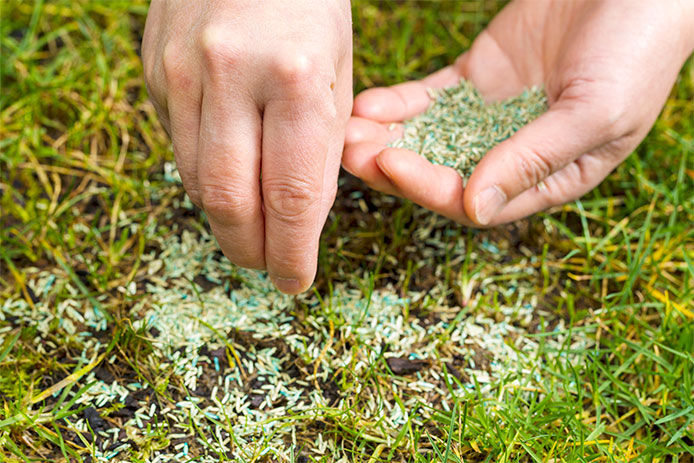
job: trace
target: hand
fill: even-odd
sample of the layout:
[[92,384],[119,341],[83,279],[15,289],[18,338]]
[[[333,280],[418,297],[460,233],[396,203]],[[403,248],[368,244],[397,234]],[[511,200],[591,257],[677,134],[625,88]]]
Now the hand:
[[[377,190],[406,197],[427,208],[467,225],[490,226],[516,220],[538,211],[576,199],[598,185],[644,138],[658,115],[683,63],[692,50],[694,39],[694,2],[615,1],[531,1],[512,1],[475,40],[470,50],[459,57],[455,63],[419,81],[366,90],[355,98],[353,114],[347,129],[343,167]],[[500,100],[519,94],[525,86],[544,85],[551,107],[546,113],[488,152],[476,167],[465,188],[458,173],[451,168],[432,164],[412,151],[384,147],[402,133],[401,126],[391,132],[387,128],[391,123],[406,120],[425,110],[430,102],[426,88],[456,85],[462,77],[471,80],[488,100]]]
[[299,293],[312,284],[316,269],[319,235],[335,196],[345,128],[351,111],[352,97],[351,11],[348,0],[267,0],[260,2],[237,0],[215,1],[153,0],[148,14],[142,51],[146,82],[152,99],[163,124],[172,137],[174,153],[183,184],[193,202],[205,210],[212,230],[225,256],[240,266],[267,270],[278,288],[287,293]]

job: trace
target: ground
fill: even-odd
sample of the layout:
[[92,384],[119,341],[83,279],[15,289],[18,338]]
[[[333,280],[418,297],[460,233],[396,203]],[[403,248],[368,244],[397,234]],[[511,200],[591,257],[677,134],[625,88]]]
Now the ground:
[[[0,160],[0,461],[17,461],[418,461],[694,461],[694,62],[687,62],[655,127],[633,155],[594,191],[579,201],[488,232],[463,228],[404,201],[373,192],[346,173],[322,238],[318,276],[310,293],[294,298],[275,293],[263,274],[236,269],[221,256],[200,212],[186,198],[173,164],[170,144],[146,96],[138,53],[146,11],[145,1],[8,1],[1,4]],[[502,2],[370,2],[354,1],[355,49],[355,90],[420,77],[450,62],[502,6]]]

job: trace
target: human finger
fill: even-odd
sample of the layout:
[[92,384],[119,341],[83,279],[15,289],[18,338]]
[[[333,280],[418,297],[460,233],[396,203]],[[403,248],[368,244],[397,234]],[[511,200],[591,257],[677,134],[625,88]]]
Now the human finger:
[[352,116],[347,123],[345,138],[345,144],[349,144],[363,142],[370,142],[385,145],[403,136],[403,126],[399,123],[382,123],[369,119]]
[[296,294],[307,289],[314,279],[317,262],[319,238],[322,227],[322,209],[326,160],[329,155],[331,140],[335,134],[337,112],[329,84],[330,79],[324,79],[307,57],[297,56],[295,62],[282,63],[277,73],[282,94],[269,99],[265,106],[263,118],[262,151],[262,189],[265,218],[265,256],[268,272],[272,280],[282,292]]
[[355,97],[353,111],[353,115],[371,120],[383,122],[403,121],[425,111],[431,100],[428,89],[432,87],[445,87],[454,85],[460,80],[461,76],[453,66],[449,66],[438,71],[425,79],[401,83],[388,87],[377,87],[365,90]]
[[234,263],[243,267],[261,269],[265,267],[264,252],[264,221],[261,205],[260,181],[261,117],[256,104],[245,91],[236,91],[230,61],[219,57],[224,48],[214,41],[214,37],[208,37],[206,48],[206,63],[204,74],[197,166],[197,177],[201,204],[208,217],[211,228],[224,254]]
[[346,145],[343,153],[342,162],[343,167],[350,173],[363,181],[370,187],[384,193],[398,196],[402,196],[395,185],[384,173],[378,165],[376,160],[379,153],[386,148],[383,144],[371,142],[360,142]]
[[192,202],[201,207],[200,192],[197,172],[198,138],[200,131],[200,112],[202,95],[201,82],[196,76],[185,71],[184,64],[181,60],[179,51],[171,45],[164,49],[163,66],[168,92],[168,107],[170,130],[176,164],[183,184]]
[[464,191],[463,182],[458,172],[448,166],[434,165],[422,156],[408,149],[396,148],[386,148],[376,157],[376,161],[381,171],[392,183],[403,196],[424,207],[465,225],[473,224],[466,215],[463,205]]
[[535,186],[550,175],[577,159],[581,155],[621,136],[620,121],[609,120],[608,112],[601,111],[601,103],[565,97],[553,104],[547,112],[489,151],[475,168],[467,185],[464,204],[467,215],[478,225],[489,225],[509,202],[526,190]]
[[515,221],[540,211],[567,203],[577,199],[593,189],[613,170],[622,162],[631,149],[627,147],[622,146],[615,152],[613,147],[602,147],[589,153],[584,154],[574,161],[549,176],[534,187],[527,189],[510,201],[506,207],[502,209],[489,225],[496,225]]

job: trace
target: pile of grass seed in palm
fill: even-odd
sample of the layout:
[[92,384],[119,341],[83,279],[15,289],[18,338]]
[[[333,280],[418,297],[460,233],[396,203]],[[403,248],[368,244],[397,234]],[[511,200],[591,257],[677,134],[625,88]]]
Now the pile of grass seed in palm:
[[432,102],[426,112],[404,122],[404,136],[394,142],[390,146],[410,149],[424,156],[433,163],[449,166],[455,169],[465,178],[469,177],[477,163],[481,160],[485,153],[547,110],[547,99],[544,90],[538,87],[527,89],[519,95],[500,102],[487,103],[480,92],[469,81],[462,79],[459,85],[450,88],[429,90]]

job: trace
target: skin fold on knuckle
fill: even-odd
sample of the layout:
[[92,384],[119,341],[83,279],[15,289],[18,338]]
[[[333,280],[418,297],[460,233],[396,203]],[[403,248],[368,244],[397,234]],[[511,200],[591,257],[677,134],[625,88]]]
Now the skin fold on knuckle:
[[633,95],[619,95],[613,99],[611,104],[606,107],[596,104],[593,110],[595,114],[600,114],[597,118],[597,128],[600,132],[604,141],[608,142],[622,138],[626,136],[634,130],[636,125],[632,114],[639,113],[638,108],[633,108],[630,102],[633,100]]
[[168,116],[167,111],[165,94],[166,96],[165,79],[162,79],[153,60],[146,60],[143,65],[145,88],[154,107],[158,114]]
[[221,224],[230,226],[239,225],[250,222],[253,218],[255,211],[255,200],[249,194],[245,193],[240,189],[226,186],[207,184],[201,184],[199,188],[199,199],[203,209],[207,215]]
[[291,46],[286,50],[278,50],[270,59],[269,69],[272,77],[269,82],[268,92],[273,99],[298,99],[316,102],[334,100],[333,90],[336,82],[336,73],[331,61],[318,52],[309,50],[304,50],[300,47]]
[[306,180],[294,178],[281,178],[277,179],[263,179],[263,194],[265,210],[271,217],[290,224],[303,224],[319,208],[321,199],[321,193],[319,188]]
[[519,192],[532,187],[536,185],[545,178],[551,174],[552,170],[552,165],[547,155],[543,155],[539,151],[533,150],[525,150],[515,156],[516,171],[518,175],[520,186]]
[[575,190],[576,177],[582,175],[576,163],[572,163],[560,171],[549,176],[534,186],[538,198],[537,211],[545,210],[551,207],[563,204],[573,198]]
[[318,60],[312,53],[304,51],[298,48],[275,55],[273,62],[273,70],[278,79],[287,85],[300,84],[313,77],[318,70]]
[[596,186],[607,174],[603,169],[602,162],[600,162],[592,155],[583,155],[576,160],[550,176],[543,181],[536,187],[541,200],[538,206],[538,211],[544,210],[576,200]]
[[602,170],[602,163],[596,164],[588,155],[583,155],[576,160],[564,169],[568,172],[564,184],[569,185],[569,188],[561,188],[561,195],[565,202],[577,199],[580,195],[579,191],[589,190],[593,185],[603,179],[609,173]]
[[239,67],[244,57],[244,54],[236,38],[229,32],[223,28],[217,25],[205,26],[200,33],[199,42],[200,52],[204,65],[212,79],[220,79],[227,73],[232,72]]
[[192,73],[186,69],[184,53],[178,45],[174,43],[168,43],[164,48],[162,55],[162,65],[164,77],[168,89],[180,92],[190,91],[193,84]]

